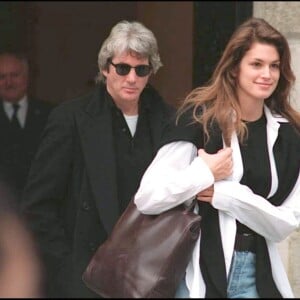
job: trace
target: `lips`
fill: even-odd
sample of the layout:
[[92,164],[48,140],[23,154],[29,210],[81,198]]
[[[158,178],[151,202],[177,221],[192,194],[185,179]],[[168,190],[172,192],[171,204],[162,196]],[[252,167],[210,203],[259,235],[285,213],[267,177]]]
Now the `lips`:
[[257,85],[263,88],[269,88],[273,86],[273,84],[261,83],[256,83]]
[[136,88],[129,88],[125,87],[124,90],[127,92],[131,93],[135,93],[139,90]]

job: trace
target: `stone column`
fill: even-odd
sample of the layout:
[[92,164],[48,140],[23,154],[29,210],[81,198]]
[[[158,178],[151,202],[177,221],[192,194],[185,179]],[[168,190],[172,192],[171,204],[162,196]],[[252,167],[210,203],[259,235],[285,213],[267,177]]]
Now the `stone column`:
[[[292,95],[292,104],[296,109],[300,111],[300,23],[299,19],[300,13],[300,2],[265,2],[253,1],[253,16],[263,18],[287,37],[290,46],[292,57],[292,67],[296,77],[296,83]],[[297,230],[284,241],[278,245],[285,266],[295,295],[295,297],[300,297],[300,230]]]

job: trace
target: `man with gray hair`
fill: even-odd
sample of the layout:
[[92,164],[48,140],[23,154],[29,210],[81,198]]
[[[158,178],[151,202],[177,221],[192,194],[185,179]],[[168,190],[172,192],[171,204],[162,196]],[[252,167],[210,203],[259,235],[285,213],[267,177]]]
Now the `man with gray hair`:
[[85,286],[81,278],[82,274],[96,249],[108,236],[117,220],[138,188],[142,175],[152,160],[158,148],[163,127],[174,111],[148,82],[151,75],[155,73],[162,65],[158,51],[157,41],[152,32],[139,22],[121,21],[113,27],[110,34],[101,47],[98,57],[99,73],[97,77],[97,84],[94,91],[88,95],[61,104],[52,111],[39,149],[32,166],[24,193],[22,210],[37,240],[47,271],[47,297],[99,297]]
[[42,101],[29,94],[29,86],[30,82],[29,73],[29,65],[27,57],[22,52],[9,50],[0,52],[0,138],[1,142],[0,153],[0,173],[7,185],[12,189],[15,194],[15,203],[18,208],[23,189],[25,185],[31,162],[39,144],[43,129],[46,123],[48,115],[53,106],[52,104]]

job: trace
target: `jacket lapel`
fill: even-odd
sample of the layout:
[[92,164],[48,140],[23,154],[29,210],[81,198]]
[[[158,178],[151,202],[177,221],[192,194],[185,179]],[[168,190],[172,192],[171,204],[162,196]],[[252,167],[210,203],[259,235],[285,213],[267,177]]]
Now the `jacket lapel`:
[[165,121],[166,115],[164,115],[164,109],[159,105],[162,105],[161,102],[156,101],[157,99],[151,93],[147,93],[147,89],[145,89],[145,90],[142,94],[141,100],[145,109],[147,110],[150,129],[152,139],[155,152],[158,148],[159,144],[161,141],[162,132],[163,128],[163,124]]
[[25,122],[24,133],[26,135],[26,139],[31,140],[36,139],[37,133],[35,132],[40,132],[40,128],[44,126],[43,122],[47,121],[43,118],[41,118],[42,111],[41,110],[36,104],[34,100],[29,98],[28,103],[28,108]]
[[115,167],[115,160],[113,148],[112,128],[111,123],[112,123],[110,111],[104,100],[104,91],[97,90],[93,95],[90,102],[79,121],[79,133],[81,137],[83,153],[92,191],[100,217],[107,232],[110,233],[119,215],[119,210],[117,198],[117,193]]
[[163,117],[161,109],[157,109],[156,111],[152,110],[150,110],[149,122],[150,124],[150,131],[152,135],[154,150],[157,150],[159,143],[161,139],[162,131],[162,124],[164,116]]
[[0,128],[1,131],[4,125],[6,129],[7,127],[8,126],[10,121],[4,110],[3,105],[1,102],[0,109],[0,123],[2,126]]

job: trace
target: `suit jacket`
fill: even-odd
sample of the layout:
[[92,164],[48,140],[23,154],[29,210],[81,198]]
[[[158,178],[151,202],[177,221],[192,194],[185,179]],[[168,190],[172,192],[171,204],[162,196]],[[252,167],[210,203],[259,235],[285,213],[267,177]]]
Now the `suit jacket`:
[[[105,97],[105,85],[98,86],[91,94],[63,103],[53,110],[48,121],[43,139],[33,163],[24,195],[23,211],[38,241],[46,263],[50,284],[48,296],[73,297],[97,297],[94,293],[87,289],[81,279],[82,274],[97,247],[107,238],[119,216],[119,211],[117,195],[114,146],[111,112]],[[148,86],[142,94],[145,100],[151,102],[150,109],[150,126],[154,144],[154,149],[158,147],[164,123],[173,109],[166,105],[154,89]]]
[[25,121],[25,126],[22,130],[20,135],[16,136],[10,130],[10,121],[5,112],[2,105],[0,105],[0,139],[2,142],[0,149],[0,172],[6,182],[17,194],[16,200],[19,201],[19,195],[22,191],[24,187],[32,160],[34,156],[41,138],[42,131],[46,123],[48,115],[52,107],[50,104],[36,100],[37,99],[28,98],[28,109]]

